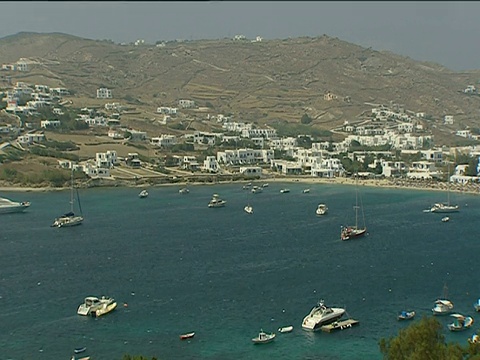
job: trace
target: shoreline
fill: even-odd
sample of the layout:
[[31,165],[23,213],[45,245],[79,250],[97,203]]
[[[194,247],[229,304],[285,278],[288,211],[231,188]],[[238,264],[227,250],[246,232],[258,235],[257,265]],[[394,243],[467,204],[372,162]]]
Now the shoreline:
[[[300,183],[308,185],[321,184],[344,185],[355,185],[355,179],[349,178],[315,178],[296,176],[298,177],[280,177],[265,177],[258,179],[249,179],[206,181],[183,181],[154,184],[123,181],[115,181],[108,183],[102,183],[93,184],[90,182],[81,184],[80,189],[88,188],[109,187],[120,187],[143,188],[153,187],[176,186],[180,187],[202,185],[232,184],[235,183],[244,184],[249,182],[256,183],[280,182],[283,183]],[[358,179],[358,186],[398,189],[420,190],[435,191],[448,191],[448,184],[444,182],[425,181],[398,179]],[[45,187],[19,186],[7,186],[1,183],[0,188],[0,192],[45,192],[64,191],[69,189],[69,187],[55,187],[49,186]],[[480,184],[471,183],[466,185],[458,184],[451,185],[450,192],[457,193],[480,194]]]

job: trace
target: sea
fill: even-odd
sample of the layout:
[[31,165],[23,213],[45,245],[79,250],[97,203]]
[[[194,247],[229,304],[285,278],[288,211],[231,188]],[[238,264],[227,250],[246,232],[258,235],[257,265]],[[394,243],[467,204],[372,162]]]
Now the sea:
[[[209,360],[226,359],[382,359],[378,340],[398,335],[400,330],[426,316],[430,316],[434,301],[447,290],[456,312],[471,315],[477,320],[472,329],[450,334],[446,325],[454,319],[448,316],[438,318],[444,326],[446,340],[464,345],[478,327],[480,316],[475,313],[473,305],[480,296],[480,284],[478,280],[480,196],[464,193],[451,194],[451,200],[459,204],[462,211],[450,215],[450,222],[441,222],[442,215],[422,212],[434,203],[446,200],[446,194],[435,191],[358,186],[368,233],[365,237],[348,241],[340,241],[340,226],[354,224],[355,186],[335,184],[305,184],[293,182],[273,182],[258,195],[242,189],[242,183],[189,186],[190,194],[181,195],[177,186],[151,187],[147,198],[139,199],[139,188],[94,188],[80,190],[80,200],[85,222],[80,226],[68,228],[50,228],[55,217],[69,210],[69,191],[47,192],[5,192],[0,195],[18,201],[30,201],[32,206],[23,213],[0,215],[0,359],[71,359],[74,349],[85,346],[91,359],[120,360],[126,354],[169,359]],[[332,333],[304,331],[301,327],[302,319],[322,298],[328,306],[345,308],[348,316],[359,321],[358,326]],[[119,304],[115,311],[99,318],[79,316],[75,312],[86,296],[113,296]],[[275,342],[256,346],[251,341],[261,330],[277,333]],[[208,208],[207,204],[214,193],[227,201],[225,208]],[[416,310],[417,317],[409,322],[399,322],[396,315],[403,310]],[[329,214],[319,217],[314,213],[319,203],[328,204]],[[178,335],[195,331],[195,338],[181,341]],[[278,333],[278,327],[294,325],[292,333]],[[247,203],[253,206],[254,214],[250,215],[242,210]],[[280,193],[281,188],[290,188],[290,193]]]

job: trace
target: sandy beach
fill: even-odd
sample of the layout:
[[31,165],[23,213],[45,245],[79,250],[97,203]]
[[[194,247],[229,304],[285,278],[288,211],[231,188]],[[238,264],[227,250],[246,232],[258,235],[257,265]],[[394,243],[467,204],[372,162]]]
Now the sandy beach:
[[[241,183],[254,182],[268,183],[275,182],[281,182],[286,183],[293,182],[302,183],[306,185],[321,184],[355,185],[355,179],[342,177],[336,178],[316,178],[301,176],[280,176],[276,175],[273,177],[265,176],[259,179],[224,180],[218,179],[209,182],[201,181],[186,181],[182,178],[175,182],[156,184],[150,184],[146,182],[139,183],[134,181],[128,182],[123,181],[120,183],[113,181],[108,181],[93,185],[89,184],[83,184],[79,188],[100,187],[137,187],[137,188],[162,186],[211,185],[237,182]],[[358,179],[359,186],[377,187],[403,189],[417,190],[448,191],[448,183],[428,180],[386,179]],[[6,183],[0,184],[0,192],[38,192],[59,191],[66,190],[66,187],[33,187],[9,186]],[[450,191],[474,194],[480,194],[480,184],[472,183],[463,185],[461,184],[451,184]]]

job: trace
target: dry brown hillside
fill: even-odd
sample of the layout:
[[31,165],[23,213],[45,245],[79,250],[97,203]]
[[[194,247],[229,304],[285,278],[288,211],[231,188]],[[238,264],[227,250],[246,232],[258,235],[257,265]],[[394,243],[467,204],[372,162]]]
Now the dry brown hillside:
[[[436,64],[420,62],[391,53],[374,51],[328,36],[254,42],[229,39],[179,42],[168,42],[165,47],[121,45],[108,41],[95,41],[62,34],[45,34],[21,33],[0,40],[0,63],[10,63],[24,57],[33,63],[28,73],[15,73],[13,81],[37,82],[52,86],[63,86],[73,90],[76,98],[94,99],[98,87],[104,86],[112,89],[115,101],[126,102],[135,100],[136,106],[152,112],[160,105],[173,106],[181,98],[196,100],[199,106],[211,105],[217,113],[234,114],[236,120],[264,122],[282,121],[299,122],[302,115],[307,112],[314,120],[311,125],[328,129],[347,120],[352,120],[371,107],[365,102],[382,104],[397,103],[412,111],[427,113],[438,121],[446,114],[454,115],[458,129],[467,126],[475,127],[479,120],[480,96],[463,94],[462,90],[469,84],[476,85],[480,77],[479,72],[457,73]],[[329,91],[338,98],[330,101],[324,100],[324,94]]]

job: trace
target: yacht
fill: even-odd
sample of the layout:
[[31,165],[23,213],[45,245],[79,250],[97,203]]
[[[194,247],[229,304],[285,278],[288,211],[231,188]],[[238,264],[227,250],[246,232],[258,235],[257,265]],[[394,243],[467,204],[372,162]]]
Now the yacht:
[[218,194],[213,194],[213,196],[208,205],[209,208],[213,208],[224,207],[226,203],[226,201],[220,198]]
[[30,206],[30,202],[16,202],[6,198],[0,198],[0,214],[7,213],[21,212],[23,211]]
[[432,309],[433,315],[443,315],[451,313],[454,307],[453,303],[449,300],[445,299],[439,299],[437,300],[436,300],[433,308]]
[[325,215],[328,211],[328,206],[327,208],[326,204],[319,204],[316,210],[316,215],[320,215],[318,216]]
[[[116,301],[112,298],[103,296],[99,299],[98,297],[90,296],[85,298],[84,303],[79,306],[77,312],[78,316],[79,315],[89,316],[87,315],[95,316],[99,316],[111,311],[116,307]],[[98,310],[99,314],[96,314]],[[104,311],[108,309],[108,311]]]
[[337,320],[342,317],[346,310],[342,308],[332,308],[325,305],[322,299],[315,307],[313,307],[309,314],[303,319],[302,326],[303,329],[314,331],[320,330],[323,325],[329,324]]
[[182,188],[179,190],[180,195],[181,194],[187,194],[189,193],[189,189],[186,187]]
[[437,213],[448,213],[457,212],[459,211],[459,207],[458,205],[454,205],[447,203],[436,203],[431,207],[430,212]]
[[244,207],[244,211],[249,214],[253,214],[253,207],[249,205],[247,205]]
[[261,329],[258,336],[252,339],[252,342],[255,344],[264,344],[272,342],[275,338],[276,334],[274,333],[269,333],[271,334],[266,333],[262,330]]
[[144,198],[148,197],[149,194],[147,190],[145,189],[141,191],[138,196],[140,197],[138,198]]
[[82,224],[84,219],[83,216],[80,216],[76,215],[72,212],[69,212],[55,219],[51,226],[52,227],[70,227]]
[[280,193],[288,193],[291,191],[289,189],[285,188],[284,188],[280,190]]

